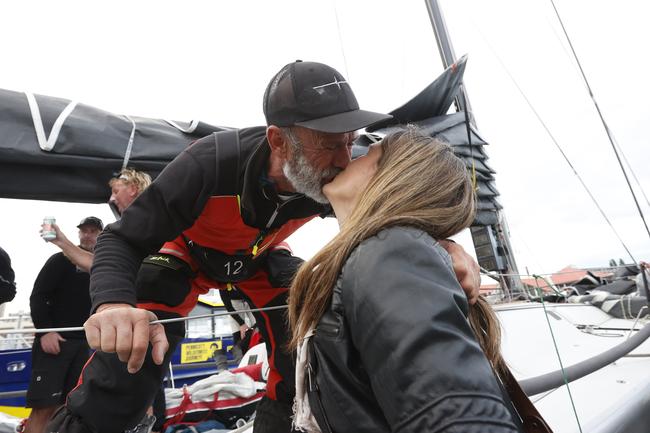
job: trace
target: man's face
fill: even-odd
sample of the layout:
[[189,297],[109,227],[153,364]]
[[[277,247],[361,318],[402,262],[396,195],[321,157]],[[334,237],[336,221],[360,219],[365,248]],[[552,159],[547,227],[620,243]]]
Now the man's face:
[[328,183],[340,172],[347,167],[350,161],[352,144],[357,135],[353,133],[332,134],[319,132],[300,127],[293,127],[290,134],[285,134],[288,149],[287,158],[283,165],[283,173],[297,192],[302,193],[320,203],[328,202],[322,191],[322,186]]
[[137,195],[137,191],[135,185],[129,185],[125,184],[122,180],[117,180],[112,184],[111,191],[111,196],[108,202],[114,203],[119,210],[120,214],[133,202]]
[[383,152],[382,148],[380,144],[374,144],[369,147],[367,154],[354,159],[343,172],[337,176],[334,180],[323,187],[323,193],[333,205],[339,203],[348,205],[350,209],[355,207],[370,181],[375,175],[377,171],[379,162],[382,156]]
[[82,225],[79,229],[79,236],[80,244],[81,248],[87,251],[93,251],[97,242],[97,238],[101,231],[99,228],[93,225]]

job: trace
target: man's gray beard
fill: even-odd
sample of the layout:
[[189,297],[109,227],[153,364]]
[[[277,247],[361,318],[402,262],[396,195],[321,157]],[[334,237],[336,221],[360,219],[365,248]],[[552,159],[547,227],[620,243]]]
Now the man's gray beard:
[[307,160],[301,150],[297,150],[293,159],[285,162],[282,167],[283,173],[287,179],[298,193],[301,193],[315,201],[322,204],[327,204],[328,200],[322,192],[322,187],[321,183],[323,179],[332,177],[338,174],[342,170],[338,168],[332,167],[320,172],[311,165]]

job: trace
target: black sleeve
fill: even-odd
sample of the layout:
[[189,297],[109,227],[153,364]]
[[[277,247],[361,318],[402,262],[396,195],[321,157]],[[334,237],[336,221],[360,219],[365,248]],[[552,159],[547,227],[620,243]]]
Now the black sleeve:
[[141,262],[144,257],[159,250],[163,243],[174,239],[192,225],[201,213],[215,186],[216,171],[214,139],[211,135],[198,141],[175,158],[161,173],[156,179],[125,211],[121,220],[108,226],[99,238],[91,271],[90,288],[93,312],[102,303],[136,303],[135,278]]
[[400,433],[429,431],[450,432],[517,432],[505,404],[490,365],[474,337],[466,317],[468,306],[466,298],[452,270],[450,257],[428,236],[414,229],[394,228],[385,231],[361,244],[350,257],[343,269],[341,284],[345,316],[349,323],[351,337],[369,377],[373,392],[391,427],[391,431]]
[[0,246],[0,304],[13,300],[16,294],[15,279],[15,274],[11,266],[11,261],[9,255]]
[[0,304],[12,301],[16,294],[16,290],[15,283],[11,282],[0,277]]
[[266,258],[262,266],[267,272],[269,281],[272,287],[277,288],[281,288],[290,287],[294,277],[300,267],[305,261],[299,257],[293,256],[291,252],[282,248],[271,250]]
[[66,268],[69,262],[62,253],[57,253],[49,258],[46,262],[36,278],[30,298],[30,310],[33,323],[37,329],[54,327],[53,317],[51,313],[56,292],[56,288],[61,284],[61,280],[65,275]]

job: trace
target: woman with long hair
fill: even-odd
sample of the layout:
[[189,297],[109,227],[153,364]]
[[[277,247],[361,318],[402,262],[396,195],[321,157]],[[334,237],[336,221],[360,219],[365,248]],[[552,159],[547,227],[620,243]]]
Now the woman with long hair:
[[362,432],[517,432],[521,426],[514,422],[509,401],[502,392],[496,377],[504,366],[499,349],[499,326],[489,305],[482,299],[471,308],[455,276],[450,258],[439,242],[461,231],[472,223],[475,213],[475,195],[471,180],[462,161],[456,157],[449,146],[410,128],[390,135],[370,148],[368,154],[355,160],[322,190],[334,209],[341,231],[323,249],[301,267],[290,289],[289,322],[293,333],[289,348],[298,350],[296,414],[295,426],[303,431]]

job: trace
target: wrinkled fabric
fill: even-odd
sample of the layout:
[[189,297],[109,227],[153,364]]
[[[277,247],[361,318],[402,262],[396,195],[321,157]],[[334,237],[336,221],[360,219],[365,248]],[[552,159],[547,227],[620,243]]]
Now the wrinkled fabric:
[[474,337],[467,318],[469,306],[454,273],[449,255],[427,234],[414,228],[394,227],[385,230],[361,243],[349,257],[335,286],[331,305],[318,324],[313,338],[316,363],[316,379],[325,416],[335,433],[393,432],[406,433],[432,431],[440,433],[512,433],[518,431],[504,400],[490,365]]
[[298,345],[296,354],[295,394],[293,406],[293,421],[292,426],[294,430],[309,433],[321,433],[319,426],[312,412],[309,402],[308,390],[309,372],[310,367],[308,357],[308,353],[310,340],[313,335],[313,329],[310,329]]

